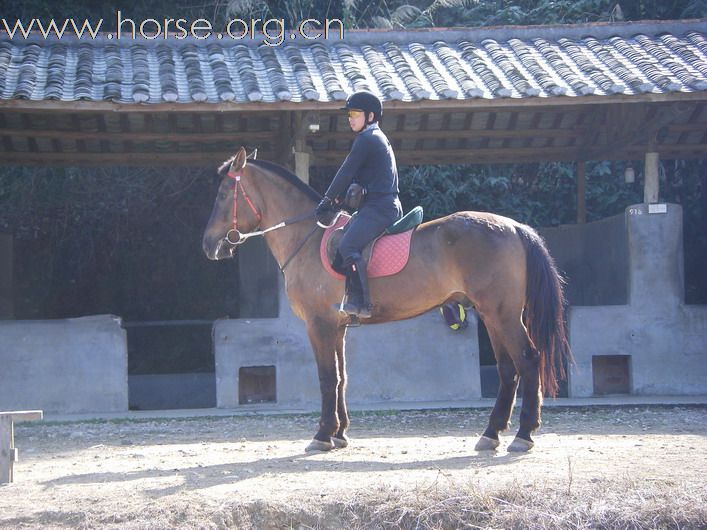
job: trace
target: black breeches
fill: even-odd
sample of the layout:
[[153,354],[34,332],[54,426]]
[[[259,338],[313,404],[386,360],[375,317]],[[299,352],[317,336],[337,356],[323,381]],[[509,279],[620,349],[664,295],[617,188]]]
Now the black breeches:
[[385,231],[386,228],[403,215],[399,202],[384,204],[377,204],[367,201],[364,205],[352,219],[346,231],[339,244],[339,252],[343,260],[344,267],[350,267],[361,253],[365,246]]

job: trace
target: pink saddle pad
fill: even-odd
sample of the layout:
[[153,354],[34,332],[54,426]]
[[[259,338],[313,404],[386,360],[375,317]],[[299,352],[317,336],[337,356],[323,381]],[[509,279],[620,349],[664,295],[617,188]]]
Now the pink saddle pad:
[[[405,266],[409,258],[411,240],[413,229],[398,234],[381,236],[372,243],[373,247],[367,267],[368,278],[375,278],[393,275],[401,271]],[[338,279],[343,280],[344,276],[333,270],[327,256],[327,242],[334,230],[344,225],[350,220],[349,216],[341,215],[336,223],[325,230],[320,247],[320,255],[323,266],[329,274]]]

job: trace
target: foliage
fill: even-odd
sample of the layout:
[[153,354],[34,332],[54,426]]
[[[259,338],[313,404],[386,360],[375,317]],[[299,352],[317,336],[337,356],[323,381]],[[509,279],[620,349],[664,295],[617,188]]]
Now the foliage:
[[[418,204],[424,207],[427,220],[461,210],[489,211],[512,217],[533,226],[551,226],[576,222],[576,181],[574,165],[563,163],[546,163],[508,166],[425,166],[401,168],[400,176],[401,198],[406,210]],[[663,161],[660,200],[683,205],[685,250],[686,298],[687,303],[705,303],[707,295],[707,279],[703,271],[707,258],[707,234],[704,229],[707,218],[707,161]],[[642,202],[642,174],[638,174],[635,183],[624,183],[623,172],[626,164],[602,161],[587,164],[586,202],[587,220],[591,221],[623,213],[627,206]],[[639,163],[633,162],[633,166],[641,168]]]
[[205,319],[237,314],[237,276],[223,271],[226,283],[213,274],[215,267],[229,267],[228,262],[216,265],[207,263],[200,251],[202,229],[206,223],[215,191],[215,180],[205,176],[203,171],[170,171],[166,174],[156,169],[97,168],[93,169],[59,168],[14,168],[0,172],[0,231],[12,233],[15,239],[17,278],[15,309],[17,318],[52,318],[94,313],[117,313],[127,320]]
[[369,24],[378,27],[388,27],[407,28],[440,26],[445,27],[456,27],[510,25],[560,24],[605,21],[698,18],[707,16],[707,0],[678,0],[671,2],[664,2],[640,0],[624,0],[620,2],[613,0],[479,0],[433,0],[425,6],[413,6],[406,2],[388,2],[379,6],[380,13],[372,17]]
[[[403,202],[412,206],[414,202],[423,204],[429,217],[445,215],[453,211],[467,209],[489,211],[509,216],[534,226],[548,226],[576,222],[576,183],[575,170],[572,164],[553,163],[498,166],[431,166],[403,168],[400,176]],[[641,201],[634,186],[623,184],[622,166],[613,171],[609,162],[588,163],[587,172],[588,180],[587,195],[588,221],[619,213],[626,205]]]
[[74,0],[69,3],[62,3],[51,0],[0,0],[0,11],[6,20],[20,19],[27,22],[32,18],[63,20],[68,17],[95,21],[103,17],[105,30],[116,30],[116,12],[120,9],[123,16],[135,20],[175,18],[184,18],[191,21],[201,18],[207,19],[216,27],[220,27],[229,19],[236,18],[265,20],[269,18],[283,19],[290,29],[309,17],[321,20],[335,18],[343,20],[347,28],[371,27],[410,28],[444,26],[474,26],[552,24],[622,20],[697,18],[707,16],[707,0],[674,0],[668,3],[655,0],[552,0],[378,0],[374,1],[348,0],[337,2],[325,0],[215,0],[200,2],[185,0],[155,0],[151,2],[135,2],[127,8],[108,1]]

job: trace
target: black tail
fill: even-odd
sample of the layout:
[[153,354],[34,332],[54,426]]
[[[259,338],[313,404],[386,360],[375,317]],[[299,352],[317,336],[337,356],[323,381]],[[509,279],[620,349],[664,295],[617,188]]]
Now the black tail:
[[563,290],[564,282],[541,236],[534,229],[522,224],[517,230],[526,249],[526,266],[527,276],[526,301],[524,321],[532,344],[538,350],[540,357],[540,369],[541,387],[543,392],[553,397],[557,396],[558,386],[558,368],[560,379],[566,379],[565,364],[572,363],[572,356],[567,338],[566,327],[564,319],[565,301]]

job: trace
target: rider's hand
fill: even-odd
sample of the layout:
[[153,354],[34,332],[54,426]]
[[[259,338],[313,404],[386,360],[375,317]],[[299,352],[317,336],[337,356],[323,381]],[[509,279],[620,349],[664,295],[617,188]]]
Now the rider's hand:
[[333,205],[332,200],[325,195],[317,206],[315,210],[315,214],[317,221],[323,224],[328,224],[331,220],[331,214],[333,209]]

